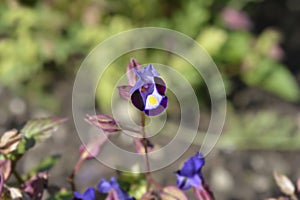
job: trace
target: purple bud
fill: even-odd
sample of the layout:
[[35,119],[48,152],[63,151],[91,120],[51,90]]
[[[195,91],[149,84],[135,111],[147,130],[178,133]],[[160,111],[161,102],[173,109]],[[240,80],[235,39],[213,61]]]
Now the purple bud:
[[105,132],[116,132],[121,130],[121,129],[114,119],[111,117],[107,115],[101,114],[97,114],[99,115],[92,115],[94,116],[87,115],[85,119],[86,121],[92,125],[96,126],[96,127]]
[[126,70],[127,80],[128,78],[128,83],[130,86],[134,86],[137,80],[137,77],[134,71],[134,69],[138,69],[137,70],[141,69],[141,66],[136,59],[132,58],[131,58]]

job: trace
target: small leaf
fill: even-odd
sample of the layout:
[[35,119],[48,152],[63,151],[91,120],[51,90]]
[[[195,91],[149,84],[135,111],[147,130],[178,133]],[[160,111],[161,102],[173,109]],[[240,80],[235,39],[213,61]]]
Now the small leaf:
[[178,187],[172,186],[168,186],[164,188],[161,194],[161,199],[164,200],[188,200],[188,199],[184,192],[177,188]]
[[42,140],[48,138],[53,132],[57,130],[59,124],[60,124],[66,121],[66,119],[64,118],[60,118],[48,117],[50,118],[45,118],[35,119],[28,121],[25,125],[21,130],[21,134],[22,133],[28,138],[34,138],[37,140]]
[[274,174],[274,176],[276,183],[279,187],[281,191],[285,194],[290,196],[294,195],[295,191],[295,187],[291,181],[288,177],[282,174],[280,174],[275,171]]
[[129,101],[130,99],[130,95],[131,97],[130,93],[130,89],[131,91],[132,86],[119,86],[117,87],[119,92],[120,97],[124,99],[124,100],[128,100]]
[[92,125],[96,126],[96,127],[105,132],[116,132],[121,130],[121,129],[114,119],[111,117],[107,115],[101,114],[97,115],[95,115],[93,116],[87,115],[85,119],[86,121]]
[[22,135],[18,133],[19,132],[15,129],[8,131],[4,133],[0,139],[0,153],[6,155],[17,149],[18,146],[22,138]]

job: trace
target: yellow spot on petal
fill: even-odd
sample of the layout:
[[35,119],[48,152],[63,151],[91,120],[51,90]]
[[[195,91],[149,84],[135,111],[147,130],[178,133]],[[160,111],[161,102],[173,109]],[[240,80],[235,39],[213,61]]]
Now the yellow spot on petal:
[[154,106],[158,104],[158,102],[156,98],[152,95],[148,96],[148,101],[152,107],[153,106]]

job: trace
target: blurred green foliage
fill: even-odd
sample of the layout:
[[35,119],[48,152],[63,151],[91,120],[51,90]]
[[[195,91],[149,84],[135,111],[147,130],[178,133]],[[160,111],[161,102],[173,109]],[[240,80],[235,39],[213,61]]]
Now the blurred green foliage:
[[[274,29],[267,29],[256,35],[248,28],[231,28],[224,21],[223,12],[225,8],[232,8],[236,10],[247,10],[248,4],[260,4],[262,0],[224,0],[220,1],[214,0],[199,1],[189,0],[185,1],[157,0],[146,1],[138,0],[129,0],[125,2],[120,0],[97,0],[78,1],[56,0],[39,1],[35,0],[6,0],[0,4],[0,83],[39,105],[45,105],[54,112],[59,111],[60,106],[55,98],[51,93],[57,80],[72,80],[81,62],[91,49],[107,38],[117,33],[137,27],[154,26],[169,28],[179,31],[193,38],[202,45],[213,58],[222,74],[228,95],[232,93],[236,87],[234,80],[238,79],[247,87],[257,87],[291,102],[297,102],[300,96],[298,84],[288,68],[280,62],[280,50],[279,46],[282,41],[282,36],[280,32]],[[109,109],[111,92],[117,79],[124,74],[126,66],[131,56],[135,57],[142,63],[162,63],[173,67],[186,77],[198,92],[199,101],[207,100],[206,96],[205,85],[201,78],[189,64],[180,58],[160,51],[152,51],[144,50],[122,56],[114,62],[106,72],[99,85],[97,99],[98,106],[106,113]]]

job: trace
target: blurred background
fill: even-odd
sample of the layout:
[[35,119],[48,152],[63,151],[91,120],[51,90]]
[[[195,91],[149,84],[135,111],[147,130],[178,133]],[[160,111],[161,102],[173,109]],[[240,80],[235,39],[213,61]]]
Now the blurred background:
[[[262,199],[280,194],[272,175],[274,170],[288,175],[295,182],[300,175],[299,163],[300,137],[300,70],[299,66],[300,62],[300,0],[277,1],[271,0],[158,0],[89,0],[85,1],[49,0],[5,0],[0,2],[0,132],[20,126],[27,120],[34,117],[53,116],[68,117],[69,121],[52,137],[32,151],[35,156],[25,156],[20,170],[27,171],[43,158],[45,154],[61,154],[62,158],[51,174],[50,183],[63,187],[68,187],[66,179],[77,159],[80,142],[75,130],[72,118],[71,101],[73,82],[82,61],[95,46],[112,35],[137,27],[152,26],[168,28],[184,33],[199,42],[213,58],[223,77],[227,95],[227,117],[224,131],[213,152],[208,156],[204,174],[217,199]],[[201,112],[200,132],[206,129],[210,118],[210,101],[205,84],[201,78],[189,64],[178,57],[166,54],[159,51],[137,51],[121,57],[111,64],[110,69],[107,73],[123,75],[130,58],[134,57],[141,63],[161,63],[175,68],[189,80],[197,94],[199,104],[204,108]],[[83,189],[110,173],[110,169],[104,166],[100,166],[98,162],[91,161],[85,165],[78,176],[79,188]],[[99,86],[99,94],[95,99],[98,111],[104,113],[109,111],[110,99],[102,97],[110,94],[114,86],[112,79],[118,78],[106,75]],[[160,183],[175,183],[175,177],[169,175],[182,163],[178,161],[171,166],[154,174],[160,174]],[[199,147],[201,141],[184,154],[184,159],[193,154]],[[175,114],[176,110],[168,109],[168,116]],[[96,174],[91,174],[89,170],[94,170]]]

